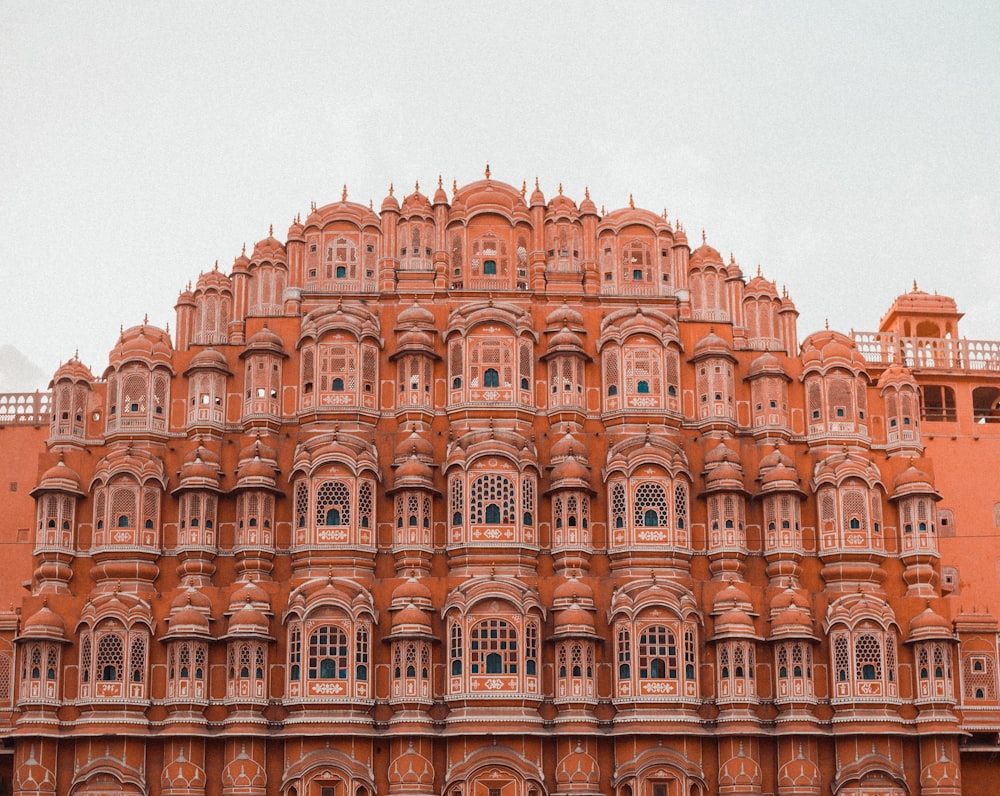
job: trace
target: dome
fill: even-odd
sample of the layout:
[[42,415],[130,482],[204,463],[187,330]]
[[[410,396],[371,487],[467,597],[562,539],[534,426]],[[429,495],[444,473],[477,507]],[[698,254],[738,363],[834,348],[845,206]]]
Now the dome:
[[759,466],[762,471],[776,467],[792,468],[794,464],[793,460],[782,452],[776,444],[772,451],[763,456],[760,461]]
[[600,770],[597,760],[583,749],[581,742],[577,739],[575,749],[561,759],[556,769],[557,792],[570,793],[578,792],[589,793],[599,792]]
[[173,353],[172,345],[168,334],[158,327],[144,323],[124,330],[121,334],[110,356],[110,363],[112,367],[117,367],[131,360],[140,360],[150,365],[161,364],[170,365]]
[[304,227],[324,227],[331,223],[338,221],[345,221],[359,228],[369,227],[380,228],[381,220],[369,206],[353,202],[347,201],[347,189],[345,185],[340,200],[315,209],[309,214],[304,223]]
[[594,598],[593,590],[587,583],[576,577],[571,577],[561,582],[554,588],[552,596],[553,604],[556,608],[567,606],[574,602],[592,603]]
[[943,617],[935,612],[928,604],[924,611],[912,619],[909,625],[909,635],[907,641],[912,641],[926,639],[953,639],[953,633],[952,625]]
[[584,318],[580,312],[566,304],[562,304],[554,309],[546,316],[545,325],[551,329],[556,330],[568,327],[581,330],[585,328]]
[[407,328],[416,329],[423,329],[427,327],[433,328],[435,324],[435,318],[431,310],[419,303],[416,300],[404,308],[400,310],[396,318],[396,329],[399,330]]
[[547,346],[547,353],[551,354],[562,351],[582,352],[584,350],[583,341],[580,335],[570,330],[569,326],[564,326],[561,330],[555,333],[549,340]]
[[171,611],[190,606],[205,612],[210,612],[212,608],[212,601],[207,595],[196,589],[189,587],[178,593],[171,601]]
[[414,428],[409,435],[403,438],[397,446],[395,452],[395,457],[397,460],[409,458],[415,456],[425,461],[433,461],[434,457],[434,451],[433,444]]
[[723,612],[716,617],[714,625],[715,637],[735,635],[740,636],[755,636],[755,627],[752,619],[746,611],[734,608]]
[[66,633],[65,624],[61,616],[49,609],[46,599],[40,609],[28,618],[22,625],[21,638],[42,638],[58,640],[66,640]]
[[719,785],[726,788],[732,792],[759,792],[762,778],[759,765],[750,757],[742,753],[741,747],[741,753],[728,759],[719,771]]
[[404,215],[417,214],[430,216],[432,213],[431,204],[427,197],[419,191],[419,183],[416,184],[414,192],[404,198],[402,205],[402,212]]
[[691,253],[689,262],[692,267],[698,265],[715,264],[720,266],[724,265],[721,254],[714,248],[708,245],[703,240],[703,244]]
[[802,361],[805,366],[814,365],[822,368],[832,365],[838,365],[853,370],[864,370],[866,365],[865,360],[857,350],[853,340],[840,332],[825,330],[809,335],[802,344]]
[[439,174],[438,184],[434,194],[433,201],[434,205],[444,204],[448,203],[447,195],[443,188],[441,177]]
[[935,314],[954,315],[958,313],[957,306],[954,298],[946,296],[928,293],[917,288],[915,283],[913,290],[897,297],[893,303],[892,310],[899,314],[913,314],[920,315]]
[[894,500],[911,495],[930,495],[939,501],[940,495],[936,490],[931,476],[915,467],[911,461],[908,467],[893,479],[893,485],[894,489],[890,499]]
[[749,368],[747,374],[747,378],[749,379],[765,375],[776,375],[788,378],[783,365],[776,355],[766,352],[754,359]]
[[63,381],[68,381],[91,384],[96,379],[88,367],[82,364],[76,355],[58,367],[49,385],[50,389],[57,383]]
[[195,370],[218,370],[231,375],[226,358],[219,350],[212,347],[208,347],[201,350],[192,358],[185,374],[186,375]]
[[704,337],[698,341],[693,350],[691,360],[694,361],[711,356],[722,356],[735,361],[735,358],[732,353],[732,347],[727,341],[715,334],[714,328]]
[[179,488],[204,488],[218,490],[220,486],[220,465],[218,456],[199,444],[195,450],[186,455],[178,474],[180,479]]
[[215,290],[220,292],[231,290],[231,283],[230,278],[220,271],[219,271],[217,261],[214,267],[211,271],[200,274],[196,284],[196,291],[200,291]]
[[453,212],[458,207],[463,208],[466,213],[482,209],[491,209],[496,210],[508,216],[526,210],[525,201],[519,190],[506,183],[490,179],[487,168],[487,178],[469,184],[459,189],[453,200]]
[[897,364],[892,364],[883,372],[878,381],[878,386],[881,390],[890,385],[899,386],[909,386],[916,389],[916,382],[910,369]]
[[250,258],[251,262],[257,262],[266,260],[273,262],[286,262],[286,254],[284,245],[273,236],[273,230],[268,237],[260,241],[255,244]]
[[546,203],[543,192],[540,189],[538,179],[536,176],[534,188],[530,196],[529,205],[533,207],[539,206],[544,207]]
[[744,291],[744,296],[760,297],[779,298],[775,283],[764,278],[758,271],[758,274],[746,284]]
[[269,619],[261,610],[254,608],[249,600],[242,607],[232,613],[227,624],[227,632],[232,635],[241,634],[267,635],[269,631]]
[[419,579],[412,575],[395,587],[392,593],[391,603],[395,606],[403,606],[411,604],[429,608],[432,604],[432,595],[430,589]]
[[591,199],[589,192],[589,188],[585,188],[585,198],[581,202],[579,206],[579,211],[580,215],[588,214],[589,215],[598,215],[596,206]]
[[260,585],[253,581],[246,581],[232,594],[229,605],[230,610],[237,609],[246,604],[250,604],[264,610],[268,610],[270,606],[270,599],[268,594]]
[[258,455],[251,459],[241,460],[236,473],[237,486],[244,487],[258,486],[267,487],[276,487],[276,481],[277,471],[275,466]]
[[192,602],[180,608],[172,610],[167,620],[169,627],[166,636],[191,635],[206,635],[210,634],[209,625],[209,619],[203,611],[197,609]]
[[550,215],[577,215],[577,208],[575,203],[562,193],[560,183],[560,190],[558,194],[549,201],[546,212]]
[[387,212],[392,212],[399,213],[400,210],[400,206],[394,195],[394,190],[392,185],[390,184],[389,192],[382,202],[380,210],[384,213]]
[[413,793],[433,793],[434,769],[431,761],[415,750],[413,738],[409,738],[408,748],[400,755],[394,756],[389,767],[389,774],[390,788],[392,792]]
[[232,271],[233,273],[242,272],[247,272],[250,261],[245,252],[245,243],[242,250],[242,252],[234,260]]
[[398,488],[410,484],[422,486],[433,484],[433,471],[430,466],[412,453],[395,471],[394,488]]
[[705,487],[707,491],[725,490],[744,491],[743,476],[742,469],[733,464],[726,462],[711,469],[705,476]]
[[287,241],[294,241],[292,240],[303,241],[303,227],[300,221],[300,217],[297,215],[289,227],[287,234]]
[[552,468],[551,475],[551,483],[553,488],[563,488],[580,485],[584,486],[589,490],[590,469],[579,459],[574,456],[568,456]]
[[246,344],[245,350],[239,356],[244,359],[250,352],[269,351],[283,355],[285,355],[283,342],[280,336],[269,328],[266,322],[263,327],[249,337]]
[[727,586],[718,592],[713,599],[711,613],[714,615],[720,614],[730,610],[738,610],[748,612],[752,609],[752,603],[747,594],[735,585],[735,582],[730,581]]
[[704,463],[707,468],[725,463],[735,464],[739,464],[739,456],[737,452],[727,445],[721,440],[716,446],[706,453]]
[[277,450],[267,443],[267,436],[256,436],[252,442],[240,450],[239,457],[239,461],[249,460],[258,457],[265,459],[274,461],[277,457]]
[[67,492],[82,496],[80,476],[77,472],[65,464],[63,457],[61,454],[59,461],[52,467],[45,471],[37,487],[31,491],[32,496],[44,491]]
[[553,619],[554,633],[561,635],[571,630],[586,631],[594,632],[596,627],[593,613],[581,607],[578,603],[574,603],[570,607],[556,611]]
[[409,629],[415,631],[431,632],[431,621],[427,611],[423,610],[411,602],[403,608],[394,612],[391,621],[391,628],[395,631],[399,631]]
[[811,613],[802,606],[793,603],[774,614],[771,620],[771,638],[788,637],[812,637],[813,629],[813,623]]

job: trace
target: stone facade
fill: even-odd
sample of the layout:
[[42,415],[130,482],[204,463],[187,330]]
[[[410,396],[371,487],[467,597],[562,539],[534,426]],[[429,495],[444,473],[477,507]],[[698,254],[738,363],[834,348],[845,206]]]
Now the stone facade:
[[283,243],[271,234],[224,271],[204,273],[178,297],[174,335],[146,323],[122,331],[99,378],[75,358],[59,368],[45,397],[2,397],[13,409],[0,438],[19,472],[37,473],[13,504],[2,531],[31,522],[16,569],[27,583],[18,610],[0,615],[0,728],[6,737],[5,792],[16,794],[150,794],[154,796],[468,796],[947,795],[993,793],[989,763],[998,750],[997,621],[985,608],[997,594],[1000,345],[961,340],[954,301],[915,290],[898,298],[875,334],[816,331],[799,344],[794,303],[760,274],[751,279],[704,242],[692,251],[681,224],[631,206],[614,212],[494,181],[487,177],[466,187],[385,199],[379,213],[343,198],[294,221]]

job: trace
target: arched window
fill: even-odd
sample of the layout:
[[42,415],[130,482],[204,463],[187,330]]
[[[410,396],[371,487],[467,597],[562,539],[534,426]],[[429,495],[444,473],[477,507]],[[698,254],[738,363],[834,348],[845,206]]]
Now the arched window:
[[469,645],[470,657],[469,674],[517,674],[519,657],[518,634],[513,625],[502,619],[486,619],[475,624],[470,631],[470,640]]
[[341,628],[330,625],[323,625],[313,630],[309,636],[308,659],[308,676],[310,680],[327,679],[345,680],[348,676],[348,647],[347,636]]

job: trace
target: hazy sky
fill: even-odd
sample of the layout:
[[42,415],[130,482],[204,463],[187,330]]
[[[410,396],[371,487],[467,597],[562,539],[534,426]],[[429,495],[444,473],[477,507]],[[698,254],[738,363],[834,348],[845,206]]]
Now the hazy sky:
[[227,272],[241,247],[265,236],[271,222],[282,239],[295,214],[339,198],[345,182],[352,200],[380,204],[391,181],[401,196],[418,180],[428,193],[441,173],[447,185],[479,179],[488,160],[494,178],[517,185],[538,176],[547,198],[559,187],[579,203],[587,185],[594,201],[610,210],[634,202],[683,222],[693,244],[702,230],[726,258],[731,250],[749,278],[760,264],[765,276],[787,286],[800,311],[800,338],[819,328],[874,330],[893,298],[913,286],[954,296],[963,312],[962,336],[1000,339],[1000,3],[802,3],[313,3],[49,3],[0,1],[0,346],[13,346],[48,374],[75,352],[100,376],[122,324],[173,323],[177,293],[217,260]]

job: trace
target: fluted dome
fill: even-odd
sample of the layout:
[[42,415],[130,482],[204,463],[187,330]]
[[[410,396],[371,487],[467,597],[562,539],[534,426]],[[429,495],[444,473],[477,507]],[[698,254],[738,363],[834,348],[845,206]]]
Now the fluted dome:
[[430,202],[427,197],[419,191],[418,185],[413,192],[404,198],[401,210],[404,215],[417,214],[430,216],[432,211]]
[[553,488],[582,485],[589,489],[590,475],[590,470],[588,466],[575,456],[569,456],[554,466],[551,473],[551,483]]
[[231,282],[230,278],[218,269],[217,261],[213,270],[200,274],[196,283],[196,291],[204,291],[213,289],[221,292],[231,290]]
[[842,333],[830,330],[825,330],[811,334],[802,344],[802,364],[807,368],[811,366],[823,369],[832,365],[840,365],[852,370],[864,370],[866,364],[864,358],[857,350],[853,340]]
[[254,581],[246,581],[233,593],[230,599],[230,609],[238,609],[246,604],[249,604],[262,609],[268,609],[270,605],[270,600],[266,591]]
[[935,493],[932,478],[926,473],[915,467],[911,462],[905,470],[895,477],[893,481],[894,491],[894,496],[905,494],[920,493],[924,492]]
[[394,487],[398,488],[409,485],[422,487],[433,486],[434,473],[430,466],[412,453],[395,471],[394,482]]
[[395,458],[400,459],[408,459],[413,455],[425,461],[433,461],[434,457],[434,450],[433,445],[427,438],[422,435],[414,428],[409,435],[403,438],[398,444],[395,451]]
[[592,588],[584,581],[574,577],[563,581],[554,588],[552,596],[552,603],[555,608],[562,608],[567,607],[576,602],[587,604],[593,604],[594,596]]
[[881,389],[890,385],[901,386],[905,385],[910,386],[916,389],[916,382],[910,369],[898,364],[892,364],[883,372],[878,381],[878,387]]
[[417,632],[431,632],[431,621],[428,612],[411,603],[403,608],[394,612],[391,621],[391,627],[394,632],[406,631]]
[[391,603],[398,608],[411,604],[421,607],[428,608],[432,605],[432,595],[430,589],[419,579],[412,575],[395,587],[392,593]]
[[94,382],[95,378],[90,369],[86,366],[75,356],[66,362],[60,365],[55,372],[49,386],[51,389],[57,382],[68,381],[91,384]]
[[192,588],[186,588],[178,593],[171,601],[170,605],[172,611],[187,607],[191,607],[210,614],[212,607],[212,599],[199,590]]
[[690,263],[692,267],[704,264],[710,264],[723,265],[723,260],[721,254],[714,248],[703,242],[702,245],[695,249],[690,256]]
[[411,328],[423,329],[426,327],[434,328],[435,320],[433,313],[426,307],[415,301],[399,311],[396,317],[396,329]]
[[251,262],[267,260],[273,262],[286,262],[286,252],[283,244],[271,234],[266,238],[257,242],[254,246],[253,251],[250,258]]
[[189,604],[176,610],[172,611],[167,620],[169,628],[166,636],[191,635],[201,636],[210,634],[209,620],[205,613],[198,610],[193,604]]
[[242,607],[232,613],[227,623],[227,633],[231,635],[267,635],[269,631],[269,619],[260,609],[253,607],[249,599]]
[[150,365],[161,364],[170,365],[173,352],[172,345],[168,334],[158,327],[145,323],[123,330],[110,355],[110,363],[112,367],[117,367],[129,361],[138,360]]

